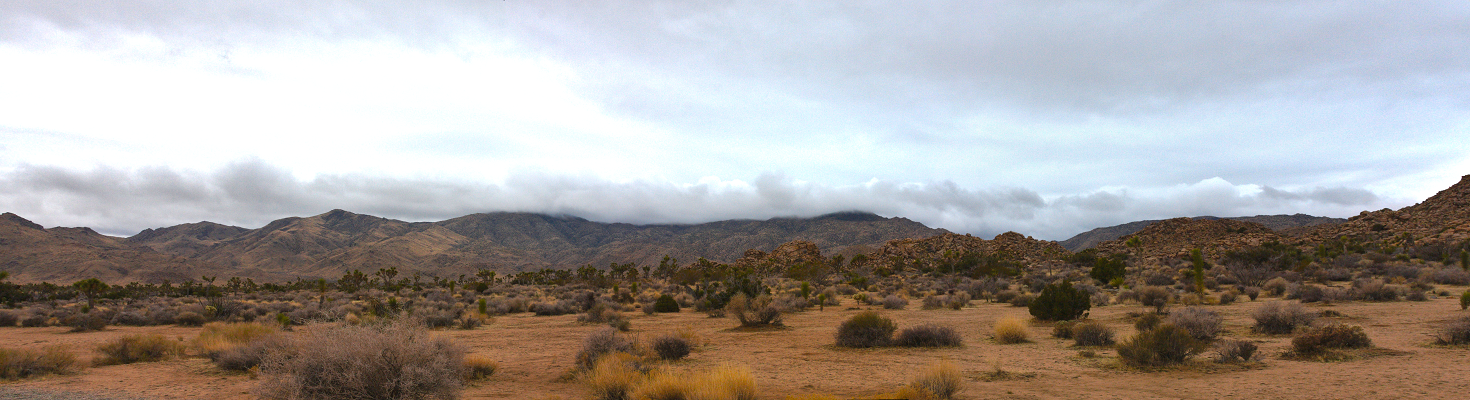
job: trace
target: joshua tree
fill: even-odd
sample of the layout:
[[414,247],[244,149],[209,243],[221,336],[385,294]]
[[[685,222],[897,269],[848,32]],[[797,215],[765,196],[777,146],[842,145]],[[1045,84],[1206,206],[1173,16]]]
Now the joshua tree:
[[86,297],[88,302],[88,309],[91,309],[95,304],[95,298],[102,292],[108,289],[108,285],[96,278],[88,278],[74,283],[72,286]]

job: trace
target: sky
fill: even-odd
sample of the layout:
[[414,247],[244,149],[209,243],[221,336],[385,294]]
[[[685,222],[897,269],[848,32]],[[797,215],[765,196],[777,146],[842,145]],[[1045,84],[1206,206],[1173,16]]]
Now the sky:
[[7,0],[0,3],[0,208],[47,226],[87,226],[112,236],[202,220],[254,228],[283,217],[316,215],[335,208],[410,221],[436,221],[478,212],[517,211],[574,215],[601,222],[682,223],[797,216],[861,210],[986,237],[1009,231],[1057,241],[1092,228],[1146,219],[1300,213],[1336,217],[1415,204],[1470,173],[1470,3],[1459,1],[1138,1],[834,2],[272,1],[107,1]]

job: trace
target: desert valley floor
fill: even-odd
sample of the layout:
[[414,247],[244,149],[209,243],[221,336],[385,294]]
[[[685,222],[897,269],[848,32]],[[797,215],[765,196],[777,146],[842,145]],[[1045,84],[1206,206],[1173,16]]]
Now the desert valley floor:
[[[991,325],[1005,316],[1029,317],[1025,308],[977,301],[961,310],[884,310],[846,300],[842,306],[785,315],[785,328],[742,332],[733,320],[688,311],[672,314],[625,313],[632,319],[631,335],[647,339],[659,334],[692,331],[703,342],[688,358],[661,367],[700,370],[727,363],[749,367],[762,398],[775,399],[812,394],[854,398],[874,396],[897,389],[925,367],[942,360],[954,363],[966,377],[960,399],[1100,398],[1105,399],[1179,398],[1196,399],[1231,398],[1459,398],[1470,392],[1470,348],[1433,345],[1432,335],[1445,322],[1464,313],[1455,298],[1439,297],[1426,302],[1353,302],[1306,305],[1312,311],[1334,310],[1343,316],[1318,319],[1363,326],[1377,348],[1358,359],[1331,362],[1283,360],[1280,356],[1290,345],[1290,336],[1252,334],[1249,312],[1272,298],[1209,307],[1225,316],[1225,337],[1258,342],[1260,363],[1219,364],[1209,361],[1209,351],[1184,366],[1148,371],[1119,366],[1114,350],[1095,347],[1096,357],[1083,357],[1071,341],[1051,337],[1051,325],[1032,323],[1029,327],[1031,343],[1003,345],[990,340]],[[437,330],[501,364],[494,377],[470,384],[462,394],[466,399],[580,399],[589,396],[584,386],[566,377],[584,337],[605,325],[577,323],[576,315],[540,316],[524,313],[495,317],[493,322],[472,330]],[[0,383],[0,399],[8,392],[85,392],[113,398],[210,399],[247,399],[256,381],[248,374],[222,372],[205,358],[189,357],[167,361],[87,368],[76,374]],[[837,326],[848,317],[866,309],[877,309],[903,327],[929,322],[958,329],[964,339],[963,347],[934,349],[910,348],[848,349],[833,346]],[[0,328],[0,336],[9,347],[38,348],[52,344],[67,344],[84,362],[95,356],[90,348],[125,334],[154,333],[189,341],[200,329],[159,325],[155,327],[112,327],[100,332],[68,333],[68,328]],[[1093,308],[1091,317],[1116,329],[1119,340],[1135,333],[1126,315],[1144,308],[1125,304]],[[1467,288],[1446,287],[1456,294]]]

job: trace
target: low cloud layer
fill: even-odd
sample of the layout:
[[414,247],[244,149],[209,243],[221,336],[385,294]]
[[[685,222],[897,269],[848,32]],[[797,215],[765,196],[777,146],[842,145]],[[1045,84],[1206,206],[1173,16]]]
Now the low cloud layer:
[[521,171],[496,184],[430,179],[386,178],[357,175],[323,175],[308,180],[296,179],[289,171],[258,160],[244,160],[214,171],[177,170],[163,167],[124,169],[101,167],[83,171],[52,166],[25,165],[0,175],[0,184],[10,189],[0,195],[0,207],[47,226],[88,226],[110,234],[127,236],[144,229],[204,220],[253,228],[282,217],[315,215],[335,208],[408,221],[436,221],[478,212],[515,211],[573,215],[604,222],[651,223],[696,223],[730,219],[761,219],[785,216],[812,216],[838,211],[861,210],[916,220],[930,226],[987,237],[1011,230],[1044,239],[1061,240],[1091,228],[1144,219],[1207,215],[1228,216],[1292,213],[1343,216],[1393,203],[1366,190],[1345,188],[1286,190],[1247,184],[1234,184],[1218,178],[1169,187],[1136,189],[1114,188],[1048,199],[1026,188],[966,188],[947,181],[910,183],[876,180],[846,185],[819,184],[773,173],[761,174],[748,181],[706,178],[696,182],[639,181],[613,182],[604,179]]

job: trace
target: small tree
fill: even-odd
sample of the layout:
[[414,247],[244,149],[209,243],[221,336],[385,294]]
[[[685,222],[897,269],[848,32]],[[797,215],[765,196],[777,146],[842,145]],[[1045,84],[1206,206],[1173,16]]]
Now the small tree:
[[87,298],[89,310],[94,306],[96,297],[102,292],[108,289],[108,285],[96,278],[88,278],[74,283],[73,287],[81,293]]
[[1070,282],[1065,281],[1060,284],[1050,284],[1045,287],[1039,297],[1032,301],[1029,306],[1030,314],[1041,320],[1069,320],[1078,318],[1090,309],[1090,296],[1086,291],[1074,288]]
[[1090,272],[1090,276],[1103,284],[1110,284],[1115,281],[1125,277],[1126,269],[1126,258],[1122,255],[1114,255],[1107,257],[1099,257],[1094,261],[1094,265]]

